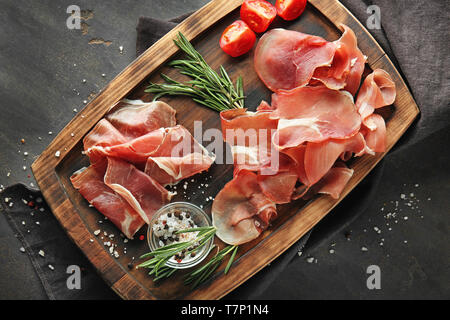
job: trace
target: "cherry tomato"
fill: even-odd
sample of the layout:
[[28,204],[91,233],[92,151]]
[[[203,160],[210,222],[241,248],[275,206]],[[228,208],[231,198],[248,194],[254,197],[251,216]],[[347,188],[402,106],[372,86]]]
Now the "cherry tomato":
[[231,56],[236,57],[244,54],[248,52],[253,46],[256,40],[256,35],[243,20],[237,20],[225,29],[221,37],[220,42],[220,46],[222,50]]
[[276,16],[277,12],[275,7],[270,3],[266,1],[262,0],[245,0],[241,7],[240,12],[241,19],[255,32],[260,33],[266,31],[269,26]]
[[308,0],[277,0],[275,7],[276,5],[277,14],[282,18],[285,20],[293,20],[297,18],[302,14],[305,9],[307,1]]

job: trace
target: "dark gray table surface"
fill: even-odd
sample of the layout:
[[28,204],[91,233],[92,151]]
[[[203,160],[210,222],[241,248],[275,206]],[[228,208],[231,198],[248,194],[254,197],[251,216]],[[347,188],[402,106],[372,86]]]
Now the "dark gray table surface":
[[[30,168],[31,164],[57,134],[83,106],[90,99],[135,58],[136,24],[139,16],[168,19],[199,8],[208,0],[115,0],[105,1],[79,0],[75,3],[89,12],[84,15],[88,26],[86,34],[66,27],[67,7],[75,2],[64,0],[58,1],[0,0],[0,188],[19,182],[36,187]],[[311,245],[302,256],[294,260],[261,297],[269,299],[350,298],[360,299],[401,298],[450,298],[449,281],[450,266],[448,233],[449,227],[450,190],[449,147],[450,131],[448,127],[418,144],[391,155],[386,161],[382,185],[372,206],[345,229],[325,237],[312,237]],[[0,299],[46,299],[45,294],[28,257],[19,251],[21,244],[15,237],[4,216],[0,216]],[[382,290],[368,290],[366,269],[370,265],[377,265],[381,268]],[[398,218],[390,219],[385,216],[396,211]],[[332,223],[332,214],[320,224]],[[230,298],[240,298],[238,289]],[[94,39],[105,42],[98,44],[89,44]]]

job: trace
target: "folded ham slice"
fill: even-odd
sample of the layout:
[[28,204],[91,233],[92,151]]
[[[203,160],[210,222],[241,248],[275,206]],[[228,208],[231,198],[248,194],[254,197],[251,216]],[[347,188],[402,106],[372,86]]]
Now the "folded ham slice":
[[142,136],[150,132],[158,129],[162,127],[172,127],[176,125],[175,110],[164,102],[158,101],[147,103],[140,100],[129,100],[125,99],[120,101],[110,110],[106,116],[106,119],[125,137],[129,140]]
[[124,143],[110,146],[94,146],[85,151],[90,158],[113,157],[120,158],[135,164],[145,164],[147,158],[157,150],[167,135],[167,129],[163,128],[158,129],[150,132],[142,136]]
[[127,238],[132,239],[134,235],[145,223],[138,212],[131,206],[119,195],[106,185],[103,180],[103,174],[91,167],[81,169],[73,174],[70,179],[74,187],[79,190],[82,196],[99,211],[118,227]]
[[376,69],[366,77],[358,93],[356,104],[358,110],[366,126],[370,129],[376,129],[369,124],[371,123],[366,123],[365,119],[373,113],[375,109],[390,105],[394,103],[396,96],[396,91],[395,84],[388,73],[381,69]]
[[276,206],[262,191],[258,183],[256,174],[242,169],[216,196],[212,206],[212,216],[213,224],[217,229],[216,235],[223,241],[228,244],[237,245],[248,242],[257,238],[262,231],[267,228],[269,224],[277,215]]
[[277,127],[278,120],[270,118],[271,112],[266,111],[250,112],[245,109],[234,109],[232,110],[222,111],[220,115],[224,140],[230,145],[233,156],[235,167],[235,173],[242,169],[253,171],[263,171],[267,174],[273,173],[278,171],[278,164],[272,159],[278,160],[278,150],[275,149],[272,143],[272,136]]
[[274,91],[285,90],[290,90],[294,88],[307,85],[311,79],[316,68],[323,66],[329,66],[333,59],[336,47],[334,43],[329,42],[320,37],[289,30],[281,29],[272,29],[261,37],[256,47],[254,62],[256,72],[260,78],[270,90]]
[[307,143],[305,153],[304,163],[305,165],[305,171],[309,185],[313,185],[325,176],[327,173],[333,166],[338,158],[342,155],[348,152],[354,153],[358,156],[363,154],[367,151],[364,137],[361,133],[357,133],[355,136],[345,139],[332,139],[319,143]]
[[107,159],[108,163],[107,170],[104,177],[104,183],[127,201],[130,206],[134,208],[146,223],[150,223],[151,218],[158,209],[170,201],[172,194],[168,191],[152,178],[131,164],[119,159],[108,157]]
[[316,194],[325,194],[329,195],[334,199],[338,199],[343,190],[353,175],[354,171],[353,169],[349,169],[346,165],[341,162],[337,162],[335,166],[329,170],[323,178],[309,189],[307,193],[302,197],[306,200],[310,199]]
[[272,97],[272,105],[276,108],[269,117],[272,119],[279,119],[278,123],[277,130],[273,137],[273,143],[281,149],[296,147],[306,142],[320,142],[331,138],[336,139],[344,139],[353,136],[359,131],[361,123],[361,118],[356,109],[352,97],[348,92],[332,90],[322,86],[320,87],[302,87],[294,89],[288,92],[282,92],[274,93]]
[[386,148],[386,126],[384,118],[378,114],[372,114],[365,119],[365,123],[368,124],[368,127],[364,127],[361,131],[364,136],[367,146],[371,151],[376,152],[385,152]]
[[341,38],[334,42],[336,49],[331,66],[317,67],[312,78],[318,80],[328,87],[336,90],[343,89],[355,95],[360,85],[365,64],[367,57],[363,55],[357,45],[357,39],[353,31],[345,25],[341,24],[340,26],[343,31]]
[[208,170],[214,161],[216,157],[205,154],[196,152],[197,153],[191,153],[185,156],[177,157],[149,157],[146,164],[145,173],[152,177],[161,184],[165,186],[175,184],[184,179],[206,170]]

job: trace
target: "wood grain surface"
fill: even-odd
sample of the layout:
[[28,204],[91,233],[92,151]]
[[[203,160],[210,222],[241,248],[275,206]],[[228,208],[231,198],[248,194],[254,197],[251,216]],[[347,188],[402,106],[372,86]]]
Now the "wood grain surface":
[[[276,258],[299,239],[336,206],[372,169],[381,160],[385,153],[374,156],[364,156],[350,162],[350,166],[356,171],[338,201],[324,195],[307,202],[300,200],[278,207],[279,216],[270,229],[265,231],[259,238],[240,247],[235,263],[227,275],[222,274],[223,266],[217,271],[211,280],[195,290],[183,285],[183,277],[187,271],[178,272],[170,279],[155,284],[144,270],[127,267],[131,261],[136,262],[139,256],[148,251],[147,241],[133,240],[127,243],[117,240],[118,250],[126,248],[127,254],[116,259],[110,255],[101,238],[92,234],[97,229],[118,235],[117,229],[109,222],[103,222],[101,214],[91,207],[72,186],[69,179],[73,172],[88,164],[88,159],[82,155],[82,139],[104,115],[114,103],[125,97],[150,101],[152,96],[143,92],[149,81],[161,82],[160,73],[164,72],[174,79],[182,79],[178,72],[165,67],[165,63],[179,53],[172,41],[180,30],[194,45],[214,69],[223,65],[233,79],[243,75],[247,109],[254,110],[262,99],[270,101],[270,92],[259,79],[253,69],[253,51],[237,59],[225,55],[218,46],[220,36],[225,27],[238,18],[241,0],[217,0],[211,2],[192,15],[165,36],[131,64],[104,88],[102,92],[65,127],[31,167],[46,200],[54,214],[70,237],[86,255],[104,279],[118,295],[125,299],[218,299],[233,290]],[[390,73],[397,85],[397,98],[393,106],[382,111],[387,120],[387,151],[391,149],[420,112],[402,78],[381,48],[363,26],[336,0],[310,0],[302,17],[289,23],[277,18],[270,28],[281,27],[321,36],[330,41],[338,39],[341,34],[338,27],[341,22],[352,28],[357,36],[359,46],[368,59],[366,74],[375,68],[382,68]],[[205,201],[206,196],[215,196],[232,177],[232,165],[213,165],[209,171],[195,177],[195,182],[189,184],[190,201],[205,208],[209,214],[211,202]],[[196,104],[189,99],[180,97],[172,98],[162,98],[177,110],[177,121],[193,132],[193,122],[201,119],[203,130],[221,127],[218,113]],[[209,183],[203,195],[199,189],[200,183]],[[180,192],[173,201],[186,200]],[[147,234],[144,227],[138,234]],[[57,150],[61,153],[60,157],[54,157]],[[217,240],[219,247],[224,244]]]

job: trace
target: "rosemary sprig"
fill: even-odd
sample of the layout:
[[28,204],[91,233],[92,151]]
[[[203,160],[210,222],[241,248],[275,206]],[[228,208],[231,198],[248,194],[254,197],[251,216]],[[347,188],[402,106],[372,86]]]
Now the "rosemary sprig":
[[175,243],[158,248],[153,251],[143,255],[139,258],[143,259],[146,258],[152,258],[136,266],[139,268],[145,268],[150,269],[149,274],[155,276],[154,280],[156,281],[165,278],[170,277],[177,269],[169,267],[166,264],[173,256],[186,249],[186,255],[198,251],[210,241],[214,236],[216,231],[215,227],[200,227],[178,231],[176,234],[188,232],[198,232],[197,236],[192,240],[185,242],[181,242]]
[[[195,239],[185,242],[174,243],[158,248],[151,252],[145,254],[140,257],[141,259],[148,258],[152,258],[136,266],[139,268],[145,268],[150,269],[149,274],[153,276],[155,281],[170,277],[178,270],[165,265],[171,258],[182,250],[186,250],[186,255],[198,251],[203,247],[215,236],[216,230],[215,226],[207,226],[187,229],[174,232],[177,234],[192,232],[198,232]],[[223,273],[227,274],[233,262],[239,246],[228,246],[217,252],[213,258],[202,266],[188,274],[185,280],[186,285],[192,284],[193,289],[207,280],[219,266],[227,255],[232,253],[225,269]],[[211,249],[217,246],[213,245]]]
[[185,280],[185,285],[192,284],[192,288],[194,289],[207,280],[219,266],[222,262],[225,256],[232,252],[232,254],[224,271],[225,274],[227,274],[232,264],[239,246],[231,246],[231,245],[226,247],[221,250],[207,263],[199,268],[188,274]]
[[188,76],[193,79],[184,83],[182,83],[171,78],[166,75],[160,74],[166,83],[162,84],[151,83],[144,92],[155,93],[154,101],[165,95],[184,95],[189,96],[198,103],[217,111],[244,107],[244,102],[243,81],[241,76],[236,80],[236,88],[222,65],[220,66],[219,74],[211,68],[200,54],[185,37],[180,31],[177,38],[174,42],[186,55],[186,59],[175,60],[169,63],[169,66],[179,69],[181,74]]

